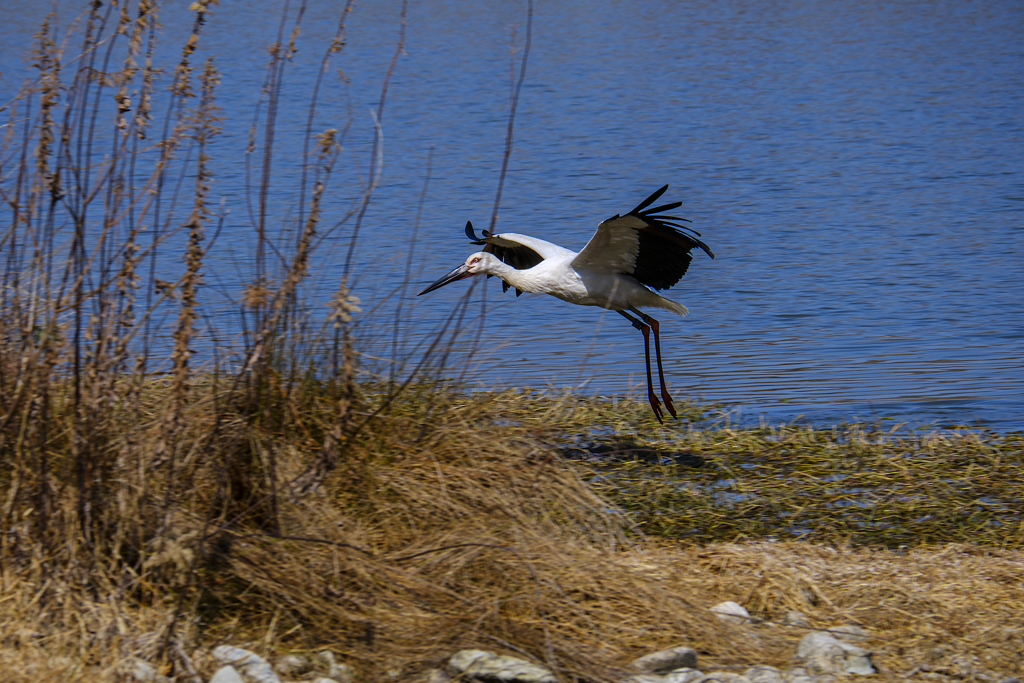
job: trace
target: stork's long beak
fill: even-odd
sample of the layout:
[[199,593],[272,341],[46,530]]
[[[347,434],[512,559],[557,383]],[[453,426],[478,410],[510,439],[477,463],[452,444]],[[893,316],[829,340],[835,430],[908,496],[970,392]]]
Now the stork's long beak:
[[435,290],[452,282],[472,276],[474,274],[469,272],[469,268],[466,264],[462,264],[437,280],[427,288],[418,294],[418,296]]

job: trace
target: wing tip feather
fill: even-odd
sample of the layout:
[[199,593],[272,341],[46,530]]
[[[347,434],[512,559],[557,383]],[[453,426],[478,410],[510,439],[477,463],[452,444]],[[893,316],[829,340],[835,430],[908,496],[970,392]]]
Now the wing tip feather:
[[649,196],[629,213],[638,214],[653,203],[665,193],[670,185],[666,184]]

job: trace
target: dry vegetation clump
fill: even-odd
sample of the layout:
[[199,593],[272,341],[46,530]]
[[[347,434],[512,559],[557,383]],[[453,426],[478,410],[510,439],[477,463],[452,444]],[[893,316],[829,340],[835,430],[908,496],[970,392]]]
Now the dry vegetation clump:
[[919,547],[897,553],[884,548],[858,548],[802,542],[747,542],[651,549],[642,561],[653,571],[660,567],[674,590],[732,599],[746,606],[753,615],[770,621],[753,628],[755,634],[771,633],[793,640],[792,647],[807,630],[778,624],[790,609],[805,613],[813,627],[828,629],[843,624],[858,624],[871,632],[866,647],[874,651],[873,659],[885,679],[913,680],[1001,680],[1024,673],[1024,661],[1020,656],[1024,640],[1019,614],[1024,600],[1024,552],[963,544]]
[[[549,444],[550,431],[507,418],[531,405],[557,425],[568,426],[599,409],[597,401],[508,394],[470,396],[422,385],[394,398],[386,414],[377,412],[384,394],[363,393],[354,403],[353,416],[369,421],[345,443],[338,465],[304,494],[293,487],[321,456],[316,439],[304,440],[301,433],[324,434],[332,419],[330,394],[310,401],[293,433],[269,433],[223,413],[221,439],[209,439],[204,427],[192,432],[185,450],[206,449],[214,463],[276,452],[278,485],[261,489],[272,505],[253,491],[226,516],[222,476],[212,467],[191,480],[188,495],[175,501],[165,528],[138,529],[149,536],[134,564],[127,557],[95,559],[88,583],[74,584],[56,566],[5,564],[3,669],[60,676],[65,680],[113,680],[131,655],[166,662],[168,672],[187,680],[188,669],[212,673],[205,651],[221,642],[248,646],[265,654],[333,648],[373,681],[399,670],[404,678],[441,664],[455,649],[480,646],[545,662],[565,680],[611,680],[635,656],[684,641],[701,651],[702,667],[741,668],[760,662],[787,667],[805,629],[779,625],[788,610],[801,610],[816,629],[858,623],[873,633],[870,645],[884,674],[942,675],[965,680],[985,672],[1020,675],[1021,630],[1014,626],[1024,597],[1024,552],[960,544],[899,550],[810,542],[685,543],[645,540],[621,513],[583,482],[589,468],[566,459]],[[212,425],[216,417],[211,408],[232,403],[209,382],[188,412],[188,424]],[[763,623],[737,628],[713,619],[707,608],[724,600],[741,602]],[[151,388],[145,395],[154,407],[168,402],[170,389]],[[143,409],[157,423],[159,410]],[[154,506],[164,499],[153,486]]]
[[[123,506],[103,511],[111,537],[94,535],[93,551],[75,526],[78,492],[66,484],[50,504],[61,511],[50,516],[70,526],[40,538],[33,509],[18,505],[4,557],[5,640],[0,648],[0,666],[25,677],[60,675],[65,681],[111,678],[133,655],[161,662],[182,680],[207,667],[202,647],[239,641],[266,651],[331,647],[356,663],[372,680],[395,667],[409,673],[441,663],[453,650],[473,645],[515,652],[545,662],[565,678],[607,679],[628,657],[685,635],[717,660],[737,663],[769,657],[774,644],[736,639],[708,613],[701,598],[670,590],[620,557],[634,543],[623,530],[620,516],[582,483],[573,467],[548,447],[513,428],[505,432],[480,413],[490,399],[475,400],[435,387],[394,397],[386,414],[371,398],[352,399],[352,419],[364,420],[360,430],[346,432],[341,457],[314,485],[302,485],[321,460],[336,401],[330,391],[304,393],[306,405],[286,431],[274,433],[234,410],[246,393],[196,381],[178,440],[180,481],[169,477],[167,463],[158,461],[165,413],[175,402],[174,381],[140,392],[140,453],[150,454],[141,480],[134,471],[111,467],[103,494],[117,497]],[[65,473],[74,462],[68,447],[52,451],[51,471]],[[70,550],[46,542],[49,538],[76,545]],[[276,461],[275,469],[254,466],[260,459]],[[58,425],[74,416],[56,412]]]
[[622,548],[632,546],[615,511],[588,490],[572,467],[540,442],[527,441],[517,429],[505,434],[489,420],[480,420],[481,401],[440,394],[420,406],[401,405],[366,433],[365,438],[316,494],[282,505],[282,538],[238,535],[222,560],[247,588],[243,595],[207,587],[219,604],[247,625],[245,640],[264,636],[250,627],[276,619],[275,632],[290,632],[285,641],[292,648],[311,649],[327,642],[368,668],[402,669],[408,674],[428,664],[439,664],[456,649],[473,646],[517,652],[544,662],[569,680],[576,676],[593,680],[608,677],[629,653],[641,653],[655,633],[694,635],[722,660],[742,661],[764,654],[764,646],[732,641],[699,602],[654,584],[618,556]]

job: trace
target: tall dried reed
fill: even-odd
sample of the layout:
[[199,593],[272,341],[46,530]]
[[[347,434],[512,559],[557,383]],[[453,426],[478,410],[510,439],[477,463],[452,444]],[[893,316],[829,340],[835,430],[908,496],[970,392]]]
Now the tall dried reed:
[[[305,148],[297,159],[275,160],[274,139],[286,68],[294,55],[305,7],[283,9],[279,34],[271,47],[264,101],[257,106],[246,165],[257,167],[253,282],[238,299],[239,316],[255,322],[234,365],[195,362],[204,313],[204,273],[225,213],[211,204],[220,121],[217,93],[220,78],[214,56],[197,63],[216,0],[199,0],[191,5],[191,28],[173,65],[156,64],[160,4],[140,0],[134,3],[87,3],[82,16],[65,35],[51,13],[32,40],[32,77],[7,105],[0,150],[0,189],[7,217],[0,225],[0,339],[0,558],[4,581],[29,581],[39,589],[37,604],[63,606],[45,613],[58,622],[86,595],[116,594],[138,601],[162,600],[167,589],[194,596],[212,529],[250,524],[269,533],[280,531],[278,496],[285,484],[278,472],[278,442],[262,435],[289,427],[291,417],[326,390],[335,412],[323,429],[323,457],[310,457],[306,482],[323,478],[339,459],[355,401],[355,364],[350,327],[359,300],[343,286],[333,306],[322,310],[321,339],[309,338],[304,285],[316,249],[324,197],[342,145],[336,128],[317,133],[312,128],[322,81],[345,42],[345,23],[352,3],[341,9],[334,39],[326,46],[310,104]],[[302,168],[302,181],[292,197],[302,216],[298,240],[269,232],[272,178],[281,162]],[[180,641],[181,602],[160,640],[164,654]],[[302,353],[331,348],[330,337],[343,351],[332,366]],[[265,257],[271,250],[282,259],[280,269]],[[359,195],[368,203],[372,183]],[[183,265],[174,272],[175,251]]]

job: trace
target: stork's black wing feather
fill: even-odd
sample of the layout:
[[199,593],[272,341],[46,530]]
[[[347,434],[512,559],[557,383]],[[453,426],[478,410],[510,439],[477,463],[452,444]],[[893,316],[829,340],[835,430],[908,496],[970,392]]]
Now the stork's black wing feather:
[[675,216],[663,215],[662,212],[678,208],[682,202],[675,202],[644,210],[658,199],[667,189],[667,184],[642,202],[629,213],[639,218],[646,224],[638,232],[639,247],[633,276],[643,284],[657,290],[667,289],[673,286],[685,275],[692,260],[691,250],[699,247],[714,259],[714,254],[706,244],[699,239],[700,233],[677,222],[687,220]]
[[667,190],[669,186],[666,184],[647,198],[631,211],[628,213],[639,215],[642,210],[649,206],[664,194]]
[[677,201],[654,208],[648,210],[643,213],[652,214],[659,213],[680,207],[683,203],[681,201]]
[[488,247],[492,247],[492,253],[505,263],[518,270],[523,270],[531,268],[539,264],[544,260],[542,256],[532,249],[524,245],[512,246],[505,246],[495,243],[488,243]]

